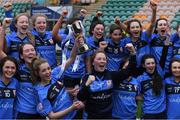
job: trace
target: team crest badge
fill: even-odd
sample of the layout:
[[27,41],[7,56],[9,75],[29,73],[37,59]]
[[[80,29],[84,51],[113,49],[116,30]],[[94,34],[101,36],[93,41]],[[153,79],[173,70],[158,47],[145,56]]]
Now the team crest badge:
[[49,41],[50,44],[54,44],[54,42],[51,38]]
[[112,86],[112,80],[108,80],[107,82],[107,86],[110,87]]

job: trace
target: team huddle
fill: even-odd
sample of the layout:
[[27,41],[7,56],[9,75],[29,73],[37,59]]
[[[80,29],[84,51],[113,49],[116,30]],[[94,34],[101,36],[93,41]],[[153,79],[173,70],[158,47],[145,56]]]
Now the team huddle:
[[[31,17],[32,26],[30,23],[30,17],[27,13],[22,13],[13,18],[11,15],[11,10],[6,10],[6,16],[12,17],[10,22],[6,21],[10,19],[4,19],[0,28],[0,111],[0,119],[94,119],[134,119],[138,118],[149,119],[180,119],[180,113],[178,109],[180,99],[180,25],[178,25],[175,33],[170,32],[170,26],[166,18],[160,18],[156,20],[156,14],[157,4],[151,1],[150,4],[152,11],[151,25],[146,30],[142,30],[142,26],[140,21],[136,19],[130,19],[125,23],[121,22],[119,18],[114,18],[114,24],[109,26],[109,36],[104,36],[105,28],[104,23],[100,20],[101,12],[97,12],[92,21],[89,30],[89,36],[87,36],[83,25],[85,10],[81,10],[80,14],[66,21],[66,29],[61,29],[62,25],[67,14],[67,10],[62,10],[61,16],[53,27],[52,31],[47,31],[47,16],[38,14]],[[56,44],[63,49],[59,66],[56,57]],[[138,108],[142,108],[142,113],[139,117]],[[142,105],[138,104],[142,101]]]

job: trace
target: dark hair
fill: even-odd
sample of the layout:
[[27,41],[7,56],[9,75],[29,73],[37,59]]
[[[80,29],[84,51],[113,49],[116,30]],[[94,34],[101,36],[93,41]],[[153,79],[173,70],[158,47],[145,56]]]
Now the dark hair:
[[41,81],[41,79],[39,75],[39,69],[40,71],[39,66],[44,63],[49,63],[45,60],[40,58],[33,58],[33,59],[30,66],[31,69],[30,74],[31,72],[32,82],[34,84]]
[[128,21],[127,24],[127,29],[129,34],[131,34],[130,29],[131,23],[134,22],[135,22],[139,23],[141,30],[142,28],[141,22],[137,19],[132,19]]
[[95,27],[99,24],[104,26],[105,29],[105,26],[103,22],[97,17],[94,17],[92,21],[91,20],[91,24],[89,30],[89,35],[93,35],[92,31],[93,31]]
[[122,30],[119,25],[115,24],[111,24],[109,30],[110,35],[111,34],[115,31],[113,30],[121,30],[122,33]]
[[120,30],[121,32],[122,38],[121,39],[125,38],[126,35],[124,33],[120,26],[116,24],[111,24],[109,29],[109,33],[110,35],[116,30]]
[[171,74],[172,76],[172,72],[171,68],[173,63],[176,62],[180,63],[180,59],[175,57],[173,57],[170,62],[169,65],[170,76]]
[[[23,50],[25,45],[32,45],[34,47],[34,45],[30,43],[22,43],[24,44],[20,45],[19,50],[19,57],[20,61],[24,63],[24,61],[21,57],[22,54],[23,56]],[[35,49],[36,48],[34,48],[34,49]]]
[[[156,96],[160,95],[161,91],[161,90],[163,87],[163,78],[161,77],[156,69],[156,67],[154,73],[150,75],[152,78],[153,83],[152,86],[153,91]],[[155,63],[156,63],[155,57],[153,55],[149,54],[146,54],[142,57],[141,64],[144,65],[146,60],[149,59],[154,59]]]
[[141,61],[141,65],[144,65],[147,58],[148,59],[152,59],[150,58],[154,59],[154,60],[156,64],[156,61],[154,55],[149,54],[145,54],[144,56],[143,54]]
[[0,60],[0,74],[2,74],[3,69],[2,71],[4,64],[7,62],[5,61],[10,61],[14,63],[16,67],[16,69],[15,76],[18,70],[18,63],[16,59],[10,56],[7,56],[3,58]]
[[159,32],[155,29],[157,29],[158,23],[160,20],[165,20],[167,22],[169,21],[165,18],[160,18],[156,20],[154,32],[156,34]]

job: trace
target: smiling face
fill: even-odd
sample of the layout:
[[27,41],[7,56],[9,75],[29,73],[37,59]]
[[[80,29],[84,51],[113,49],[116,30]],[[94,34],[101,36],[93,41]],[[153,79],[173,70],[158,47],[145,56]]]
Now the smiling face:
[[174,77],[176,77],[180,78],[180,62],[174,61],[171,65],[171,71]]
[[50,65],[46,62],[44,64],[43,62],[40,66],[39,64],[39,77],[41,78],[41,82],[44,83],[49,83],[51,79],[51,69]]
[[121,40],[122,36],[122,33],[120,29],[117,29],[113,31],[111,35],[112,40],[116,43],[117,43]]
[[30,44],[27,44],[23,46],[22,54],[19,56],[21,56],[21,60],[22,59],[26,62],[24,63],[30,64],[32,60],[32,59],[36,57],[36,52],[34,47]]
[[157,30],[159,35],[162,36],[166,36],[166,35],[168,28],[168,24],[166,20],[159,20],[157,24],[157,26],[156,30]]
[[5,79],[9,79],[13,77],[16,72],[16,68],[17,70],[15,63],[9,60],[7,60],[4,64],[2,68],[2,74]]
[[94,37],[97,39],[101,39],[103,37],[104,33],[104,26],[101,24],[97,24],[94,28],[92,32]]
[[34,24],[35,26],[36,31],[40,33],[41,34],[43,34],[46,30],[47,25],[46,18],[41,16],[37,17]]
[[156,64],[154,59],[152,58],[148,58],[145,60],[145,64],[144,62],[143,66],[145,69],[147,73],[152,74],[154,73]]
[[98,72],[102,72],[106,69],[107,59],[105,54],[103,53],[97,53],[93,61],[93,65],[95,70]]
[[136,38],[140,37],[141,26],[140,25],[138,22],[134,21],[135,22],[131,22],[130,25],[130,33],[132,37]]
[[15,25],[17,29],[17,33],[18,32],[22,34],[26,34],[28,32],[29,22],[28,17],[24,15],[20,16],[17,20],[17,23]]

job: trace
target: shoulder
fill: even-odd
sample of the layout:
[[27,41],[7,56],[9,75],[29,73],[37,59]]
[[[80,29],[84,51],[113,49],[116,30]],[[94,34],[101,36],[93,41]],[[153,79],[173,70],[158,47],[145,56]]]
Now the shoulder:
[[6,39],[6,41],[14,41],[17,35],[15,32],[11,32],[13,33],[7,33],[5,37]]
[[164,84],[172,83],[173,79],[174,81],[173,77],[167,77],[169,78],[165,78],[164,82],[166,83]]
[[143,74],[137,77],[137,80],[141,82],[141,81],[148,80],[146,79],[150,77],[147,75],[148,74],[144,72]]
[[13,77],[11,80],[12,83],[17,84],[18,84],[18,79]]

